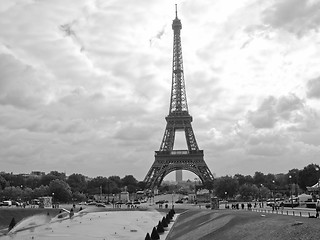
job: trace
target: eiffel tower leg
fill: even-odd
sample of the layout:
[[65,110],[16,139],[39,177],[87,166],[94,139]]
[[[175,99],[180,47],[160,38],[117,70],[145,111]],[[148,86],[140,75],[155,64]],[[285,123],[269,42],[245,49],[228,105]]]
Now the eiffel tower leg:
[[156,160],[155,161],[149,171],[144,180],[147,189],[153,189],[156,187],[160,186],[160,185],[167,173],[167,166],[163,164]]
[[163,138],[160,148],[160,151],[168,151],[173,150],[174,143],[175,137],[175,129],[171,126],[168,124],[167,124]]
[[198,146],[196,140],[193,130],[191,126],[191,123],[189,127],[188,125],[185,129],[185,135],[187,143],[188,149],[191,150],[198,150]]

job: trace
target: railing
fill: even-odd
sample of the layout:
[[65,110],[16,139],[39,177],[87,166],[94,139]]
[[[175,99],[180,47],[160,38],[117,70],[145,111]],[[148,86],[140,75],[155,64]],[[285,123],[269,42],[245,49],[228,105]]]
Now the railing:
[[192,151],[186,150],[174,150],[170,151],[155,151],[155,155],[181,155],[198,154],[203,154],[203,150],[190,150]]

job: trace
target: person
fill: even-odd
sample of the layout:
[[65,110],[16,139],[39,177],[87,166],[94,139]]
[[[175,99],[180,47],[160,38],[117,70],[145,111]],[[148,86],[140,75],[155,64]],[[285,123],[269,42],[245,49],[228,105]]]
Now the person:
[[69,214],[70,219],[71,218],[72,218],[74,214],[74,211],[72,207]]
[[318,199],[316,205],[316,218],[320,217],[319,216],[320,208],[320,199]]

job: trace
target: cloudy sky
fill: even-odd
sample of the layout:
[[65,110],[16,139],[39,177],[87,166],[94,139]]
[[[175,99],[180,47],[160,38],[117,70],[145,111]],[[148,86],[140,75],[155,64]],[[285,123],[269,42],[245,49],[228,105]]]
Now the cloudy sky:
[[[175,16],[173,4],[178,3],[178,15],[182,22],[182,46],[189,111],[193,118],[193,127],[199,147],[204,150],[206,163],[216,176],[231,175],[238,173],[253,175],[256,170],[266,173],[284,173],[293,168],[302,168],[310,163],[320,162],[320,0],[244,0],[240,1],[228,0],[179,1],[117,0],[1,0],[0,9],[0,171],[26,173],[36,170],[48,172],[52,170],[64,171],[68,174],[79,173],[90,176],[131,175],[142,181],[154,160],[154,151],[159,149],[166,123],[165,118],[169,111],[171,81],[173,32],[170,26]],[[176,148],[184,146],[184,140],[179,133]]]

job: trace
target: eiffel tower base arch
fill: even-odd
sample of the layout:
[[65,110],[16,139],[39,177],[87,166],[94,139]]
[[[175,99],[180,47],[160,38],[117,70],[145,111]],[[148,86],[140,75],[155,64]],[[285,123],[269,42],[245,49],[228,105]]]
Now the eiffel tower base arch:
[[173,150],[168,152],[158,151],[155,152],[155,160],[144,180],[147,189],[153,189],[160,186],[165,176],[174,171],[179,170],[186,170],[191,172],[198,176],[202,183],[208,182],[213,180],[213,176],[206,164],[204,160],[204,155],[202,150],[193,151],[183,150]]

